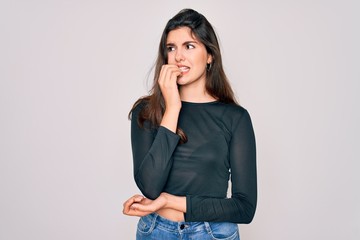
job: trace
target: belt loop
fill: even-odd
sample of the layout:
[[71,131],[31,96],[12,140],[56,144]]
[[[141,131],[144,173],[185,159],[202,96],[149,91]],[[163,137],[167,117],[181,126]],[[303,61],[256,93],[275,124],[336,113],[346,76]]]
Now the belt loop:
[[151,228],[154,228],[156,224],[158,216],[160,216],[156,213],[152,213],[154,214],[151,214],[153,218]]
[[209,234],[212,233],[210,225],[208,222],[204,222],[205,228]]

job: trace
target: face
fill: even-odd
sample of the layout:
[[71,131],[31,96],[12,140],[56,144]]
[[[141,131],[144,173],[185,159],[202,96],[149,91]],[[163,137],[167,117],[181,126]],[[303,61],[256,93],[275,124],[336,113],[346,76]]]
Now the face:
[[206,65],[212,61],[211,55],[207,53],[205,46],[199,41],[195,37],[192,33],[190,28],[186,27],[183,27],[173,30],[168,33],[166,45],[167,45],[168,64],[177,65],[181,71],[182,75],[178,77],[177,83],[181,86],[190,85],[200,84],[205,86],[206,74]]

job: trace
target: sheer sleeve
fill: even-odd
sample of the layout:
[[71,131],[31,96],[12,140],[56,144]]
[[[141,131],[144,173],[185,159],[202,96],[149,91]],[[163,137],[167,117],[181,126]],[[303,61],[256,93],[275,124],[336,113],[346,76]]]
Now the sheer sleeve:
[[256,153],[255,138],[252,123],[248,112],[245,110],[239,119],[233,122],[231,142],[229,146],[232,190],[232,194],[231,198],[221,199],[204,196],[186,196],[187,204],[187,211],[185,214],[185,221],[209,221],[220,222],[224,221],[238,223],[250,223],[252,220],[255,213],[257,198],[257,185],[256,162]]
[[172,155],[178,143],[180,137],[166,128],[161,126],[157,129],[151,128],[149,123],[145,121],[145,127],[140,127],[137,122],[138,115],[143,105],[139,104],[132,112],[131,125],[131,140],[133,157],[134,177],[136,184],[144,196],[151,199],[156,199],[160,194],[162,192],[165,185],[173,162]]

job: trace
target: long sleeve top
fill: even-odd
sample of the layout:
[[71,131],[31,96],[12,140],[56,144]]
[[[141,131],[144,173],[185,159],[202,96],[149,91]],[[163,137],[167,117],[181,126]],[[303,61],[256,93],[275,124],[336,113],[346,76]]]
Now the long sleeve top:
[[[135,182],[143,194],[150,199],[156,199],[162,191],[179,196],[186,196],[186,206],[185,221],[229,222],[240,223],[250,223],[255,213],[257,197],[256,155],[255,138],[252,123],[247,110],[237,104],[227,104],[216,101],[207,103],[197,103],[183,102],[178,121],[178,125],[186,134],[188,139],[187,143],[179,143],[180,137],[163,126],[153,128],[149,122],[145,122],[144,127],[139,127],[137,121],[139,112],[145,104],[139,104],[132,112],[131,134]],[[228,183],[231,179],[231,197],[227,199]]]

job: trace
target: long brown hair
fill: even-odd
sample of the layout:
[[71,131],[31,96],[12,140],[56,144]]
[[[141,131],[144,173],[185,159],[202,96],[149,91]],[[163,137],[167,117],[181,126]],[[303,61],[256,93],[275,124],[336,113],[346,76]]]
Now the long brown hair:
[[[129,118],[131,117],[131,113],[138,104],[144,103],[144,106],[140,112],[137,120],[140,126],[143,127],[145,121],[150,121],[151,125],[155,127],[159,126],[165,110],[165,103],[158,83],[161,67],[168,62],[166,43],[168,34],[171,31],[181,27],[189,27],[196,38],[198,40],[204,45],[207,51],[212,57],[212,62],[206,73],[206,83],[205,87],[207,92],[219,102],[228,103],[233,103],[237,104],[233,91],[225,74],[223,67],[219,44],[214,29],[204,16],[196,11],[191,9],[184,9],[169,20],[162,34],[158,52],[158,56],[155,65],[154,78],[153,85],[150,91],[149,95],[142,97],[135,102],[129,114]],[[182,130],[178,128],[177,133],[183,142],[186,142],[186,136]]]

